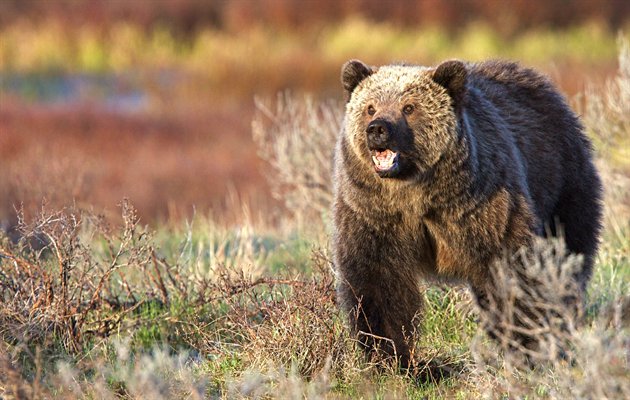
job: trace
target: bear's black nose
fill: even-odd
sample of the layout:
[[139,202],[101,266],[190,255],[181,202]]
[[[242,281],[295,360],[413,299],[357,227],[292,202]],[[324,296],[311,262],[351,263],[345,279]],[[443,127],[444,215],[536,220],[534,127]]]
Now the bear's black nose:
[[387,134],[388,132],[388,128],[387,124],[384,120],[380,119],[376,119],[371,122],[368,126],[366,130],[367,134]]
[[391,132],[391,124],[386,121],[382,119],[375,119],[367,126],[366,131],[368,137],[368,141],[371,146],[381,148],[386,145],[388,139]]

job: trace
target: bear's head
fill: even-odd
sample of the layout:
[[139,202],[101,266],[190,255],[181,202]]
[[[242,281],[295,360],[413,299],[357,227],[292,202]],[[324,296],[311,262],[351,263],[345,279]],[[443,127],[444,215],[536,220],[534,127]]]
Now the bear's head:
[[342,67],[341,80],[348,97],[344,131],[350,146],[362,163],[371,168],[382,178],[418,179],[431,169],[445,153],[458,141],[458,121],[466,94],[467,68],[461,61],[447,61],[434,68],[404,65],[390,65],[379,67],[371,67],[357,60],[350,60]]

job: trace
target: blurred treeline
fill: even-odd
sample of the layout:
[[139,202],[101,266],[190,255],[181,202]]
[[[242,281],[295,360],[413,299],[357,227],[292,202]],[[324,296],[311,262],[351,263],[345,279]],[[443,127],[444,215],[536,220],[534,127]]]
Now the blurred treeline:
[[387,21],[396,25],[411,26],[437,26],[453,31],[479,20],[488,21],[492,29],[503,35],[511,35],[534,28],[564,28],[590,21],[605,23],[612,29],[618,29],[626,23],[630,14],[630,3],[626,0],[399,0],[393,1],[371,0],[197,0],[141,0],[137,1],[115,0],[2,0],[0,4],[0,25],[8,24],[17,18],[26,17],[35,21],[51,18],[55,18],[69,24],[88,24],[104,27],[122,21],[133,23],[148,29],[158,26],[166,27],[183,35],[188,35],[204,27],[211,27],[233,31],[261,24],[290,29],[300,29],[323,23],[334,24],[354,15],[378,22]]

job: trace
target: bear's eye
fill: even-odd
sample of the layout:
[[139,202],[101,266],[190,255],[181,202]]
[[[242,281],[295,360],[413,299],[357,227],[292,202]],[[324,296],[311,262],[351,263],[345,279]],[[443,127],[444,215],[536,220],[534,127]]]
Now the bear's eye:
[[403,112],[404,114],[409,115],[413,113],[414,111],[414,106],[410,104],[408,104],[403,107]]
[[368,115],[373,116],[376,112],[375,108],[371,105],[369,105],[367,109],[367,111]]

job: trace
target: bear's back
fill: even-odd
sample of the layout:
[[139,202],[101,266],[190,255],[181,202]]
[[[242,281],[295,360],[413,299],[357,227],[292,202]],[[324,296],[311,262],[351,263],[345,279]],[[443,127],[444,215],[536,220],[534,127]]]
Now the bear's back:
[[470,64],[468,87],[493,105],[497,115],[504,121],[523,159],[529,188],[537,213],[542,220],[548,220],[553,217],[554,208],[566,182],[580,178],[579,173],[585,163],[590,162],[590,145],[577,118],[564,99],[547,78],[531,69],[521,67],[517,63],[501,61],[489,61],[481,63]]

